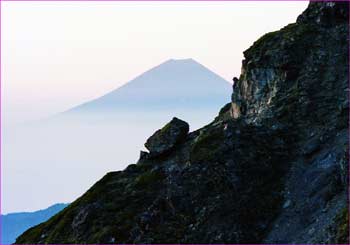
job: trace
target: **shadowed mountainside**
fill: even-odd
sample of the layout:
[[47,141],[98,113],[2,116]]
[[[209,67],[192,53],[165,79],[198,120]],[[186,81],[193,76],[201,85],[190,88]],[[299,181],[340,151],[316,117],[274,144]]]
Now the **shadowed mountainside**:
[[[3,161],[7,163],[4,170],[6,174],[3,179],[5,188],[4,193],[5,206],[12,205],[11,210],[22,210],[27,206],[34,206],[38,203],[54,203],[61,200],[69,202],[80,196],[86,189],[103,176],[106,172],[124,169],[128,164],[136,162],[139,156],[138,151],[143,148],[144,140],[155,130],[163,125],[173,116],[184,118],[191,123],[191,129],[197,129],[209,123],[223,104],[229,102],[232,85],[228,82],[193,59],[186,59],[176,60],[172,59],[162,63],[155,67],[143,73],[123,86],[99,98],[44,120],[16,125],[8,125],[3,130],[3,142],[4,148]],[[65,175],[65,182],[56,182],[56,177]],[[18,178],[27,184],[25,189],[19,184]],[[41,188],[44,181],[51,188]],[[18,200],[27,200],[27,204]]]
[[349,55],[349,6],[347,2],[311,2],[306,11],[298,17],[297,22],[289,25],[276,32],[266,34],[245,51],[241,75],[235,82],[232,102],[224,106],[213,122],[199,130],[189,133],[187,123],[176,118],[153,134],[146,145],[150,152],[143,152],[137,164],[130,165],[123,171],[109,172],[81,197],[49,221],[30,229],[17,239],[16,243],[344,243],[348,243],[348,209],[347,202],[348,180],[348,167]]

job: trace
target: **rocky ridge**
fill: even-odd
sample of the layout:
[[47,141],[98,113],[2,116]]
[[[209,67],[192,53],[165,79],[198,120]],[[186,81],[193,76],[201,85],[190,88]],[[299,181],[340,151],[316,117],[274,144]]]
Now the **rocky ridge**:
[[128,166],[125,170],[108,173],[82,196],[68,207],[48,221],[30,229],[17,239],[16,243],[344,243],[348,243],[348,167],[349,55],[349,6],[347,2],[311,2],[306,10],[298,18],[296,23],[287,26],[276,32],[266,34],[245,51],[241,76],[235,80],[232,103],[226,105],[212,123],[194,132],[188,133],[188,125],[176,118],[151,137],[146,145],[150,152],[141,154],[140,162]]

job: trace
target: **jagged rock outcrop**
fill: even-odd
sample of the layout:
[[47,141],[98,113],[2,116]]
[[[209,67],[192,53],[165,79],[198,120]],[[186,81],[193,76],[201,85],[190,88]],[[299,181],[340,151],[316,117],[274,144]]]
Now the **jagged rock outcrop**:
[[[295,138],[295,145],[289,148],[296,155],[289,159],[290,168],[285,178],[283,194],[284,198],[282,209],[265,237],[264,242],[271,243],[333,243],[338,242],[337,235],[331,234],[330,230],[337,231],[340,226],[338,217],[347,209],[346,194],[347,190],[348,162],[348,155],[349,67],[348,54],[349,32],[348,19],[349,21],[348,2],[316,2],[310,4],[307,10],[298,18],[297,23],[289,25],[277,32],[266,34],[245,52],[241,77],[235,87],[238,91],[232,95],[232,110],[239,110],[243,118],[247,123],[255,125],[269,125],[273,128],[286,127],[288,131],[296,133]],[[342,225],[346,224],[345,218]]]
[[[245,51],[241,77],[235,83],[231,104],[225,105],[215,120],[203,128],[180,137],[182,141],[167,147],[167,154],[157,154],[152,157],[143,157],[138,164],[130,165],[123,171],[110,172],[81,197],[60,213],[47,222],[30,229],[17,239],[17,243],[263,243],[348,243],[348,208],[347,204],[348,172],[349,51],[348,2],[311,2],[308,8],[298,19],[296,23],[287,26],[279,31],[266,34]],[[154,137],[150,152],[158,148],[158,137]]]

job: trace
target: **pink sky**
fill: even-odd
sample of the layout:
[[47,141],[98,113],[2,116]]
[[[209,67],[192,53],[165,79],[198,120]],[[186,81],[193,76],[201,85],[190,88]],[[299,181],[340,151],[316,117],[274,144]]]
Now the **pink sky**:
[[[193,58],[229,81],[235,76],[239,76],[243,57],[242,52],[251,46],[259,37],[268,32],[277,30],[290,23],[294,22],[299,14],[306,8],[308,2],[56,2],[10,2],[2,2],[1,28],[2,102],[3,138],[2,171],[2,190],[2,212],[27,211],[37,210],[58,202],[71,202],[108,171],[125,168],[126,164],[133,162],[121,157],[127,149],[129,156],[136,159],[144,141],[154,130],[151,126],[146,131],[142,128],[137,134],[139,142],[130,141],[130,148],[107,140],[121,137],[113,124],[113,129],[104,134],[100,131],[96,132],[95,138],[91,141],[91,130],[75,137],[84,141],[75,144],[66,138],[67,132],[55,132],[62,141],[41,141],[37,134],[31,131],[18,131],[18,128],[31,126],[24,122],[40,120],[100,96],[118,87],[151,68],[169,59]],[[129,122],[122,138],[128,139]],[[96,141],[104,143],[103,147],[91,143]],[[65,178],[64,183],[54,178]],[[14,128],[14,122],[22,124]],[[136,124],[133,130],[139,129]]]
[[308,2],[128,2],[2,2],[2,52],[3,116],[5,122],[22,122],[44,118],[97,97],[119,86],[152,67],[170,58],[194,58],[229,81],[240,73],[242,54],[256,39],[265,33],[276,30],[287,24],[295,21],[297,16],[306,8]]

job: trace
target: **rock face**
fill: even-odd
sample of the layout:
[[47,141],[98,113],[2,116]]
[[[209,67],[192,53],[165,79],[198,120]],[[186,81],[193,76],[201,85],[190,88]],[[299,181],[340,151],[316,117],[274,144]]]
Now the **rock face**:
[[145,146],[150,152],[150,156],[157,156],[165,154],[172,150],[174,147],[185,139],[189,131],[189,125],[185,122],[175,117],[161,129],[157,131],[146,141]]
[[129,165],[125,170],[109,173],[70,206],[47,222],[30,229],[17,239],[16,243],[348,243],[348,208],[347,203],[348,181],[348,158],[349,62],[348,58],[349,48],[348,2],[311,2],[308,8],[298,19],[296,23],[287,26],[279,31],[266,34],[245,51],[241,77],[235,83],[231,104],[226,104],[213,122],[199,130],[190,133],[170,123],[180,137],[158,131],[147,144],[151,153],[165,150],[168,154],[156,154],[152,157],[142,157],[137,165]]

